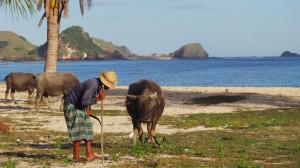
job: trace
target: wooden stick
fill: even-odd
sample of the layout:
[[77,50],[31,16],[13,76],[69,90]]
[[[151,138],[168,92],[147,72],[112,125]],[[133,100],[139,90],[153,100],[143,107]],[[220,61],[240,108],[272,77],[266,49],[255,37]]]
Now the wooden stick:
[[[103,143],[103,138],[104,140],[103,135],[103,122],[104,124],[103,119],[103,100],[101,100],[101,123],[102,121],[101,128],[101,146],[102,160],[102,164],[104,164],[104,158]],[[104,85],[102,85],[101,93],[102,92],[104,91]]]

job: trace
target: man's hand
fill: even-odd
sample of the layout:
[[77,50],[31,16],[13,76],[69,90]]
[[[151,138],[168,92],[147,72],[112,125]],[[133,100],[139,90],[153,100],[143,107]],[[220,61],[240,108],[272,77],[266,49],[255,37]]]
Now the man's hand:
[[92,114],[91,108],[89,107],[87,107],[86,110],[88,116],[90,117]]
[[98,101],[101,101],[105,99],[106,94],[104,88],[99,95],[100,96],[96,97],[97,102]]

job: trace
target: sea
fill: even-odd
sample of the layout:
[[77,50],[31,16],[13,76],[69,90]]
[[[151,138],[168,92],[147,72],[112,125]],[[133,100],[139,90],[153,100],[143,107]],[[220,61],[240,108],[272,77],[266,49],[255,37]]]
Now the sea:
[[[224,58],[196,59],[188,60],[177,59],[163,60],[126,60],[104,61],[61,61],[57,62],[57,72],[70,72],[76,75],[81,82],[91,78],[98,77],[99,73],[105,70],[117,72],[118,78],[118,86],[126,86],[141,79],[147,79],[154,80],[162,86],[184,86],[188,87],[192,86],[209,87],[300,87],[300,58],[265,57],[226,57]],[[0,82],[4,79],[6,75],[12,72],[28,72],[37,75],[43,72],[45,62],[0,62]]]

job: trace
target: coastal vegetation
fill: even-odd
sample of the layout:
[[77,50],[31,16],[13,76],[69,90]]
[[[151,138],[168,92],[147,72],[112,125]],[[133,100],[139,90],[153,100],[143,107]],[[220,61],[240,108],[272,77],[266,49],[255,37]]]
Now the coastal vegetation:
[[22,61],[29,60],[37,58],[37,53],[35,52],[34,51],[36,47],[36,46],[27,41],[27,39],[12,32],[6,31],[0,31],[0,58],[5,61]]

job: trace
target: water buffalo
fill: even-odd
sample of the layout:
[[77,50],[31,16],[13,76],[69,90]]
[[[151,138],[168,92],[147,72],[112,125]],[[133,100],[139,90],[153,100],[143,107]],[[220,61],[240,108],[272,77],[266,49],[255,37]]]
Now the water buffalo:
[[164,95],[162,89],[158,84],[151,80],[140,80],[140,81],[130,84],[129,87],[126,98],[126,106],[128,114],[132,117],[133,131],[133,144],[137,143],[136,142],[137,134],[139,137],[139,139],[142,143],[143,139],[142,137],[143,131],[140,123],[147,123],[148,137],[152,143],[156,142],[158,145],[155,135],[155,129],[157,122],[159,118],[162,114],[164,109],[165,103]]
[[34,74],[28,73],[19,73],[15,72],[17,73],[11,73],[6,76],[4,80],[6,81],[6,86],[7,88],[5,94],[5,102],[3,103],[7,103],[7,99],[9,92],[15,104],[18,104],[16,100],[15,99],[15,91],[25,91],[27,90],[29,95],[28,98],[28,103],[32,103],[33,101],[34,89],[35,91],[36,85],[36,77]]
[[[70,92],[73,87],[80,83],[80,82],[74,74],[67,72],[44,72],[46,73],[42,73],[37,76],[37,83],[36,106],[36,111],[40,110],[39,109],[39,103],[42,97],[42,96],[48,98],[48,96],[58,96],[62,95],[64,96]],[[49,105],[47,100],[43,99],[47,106],[50,111],[53,111],[51,107]],[[62,110],[63,98],[61,102],[60,110]]]

